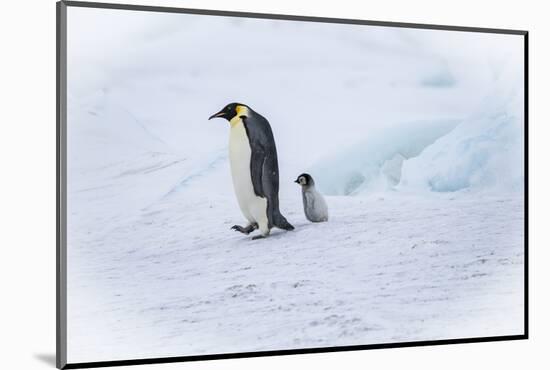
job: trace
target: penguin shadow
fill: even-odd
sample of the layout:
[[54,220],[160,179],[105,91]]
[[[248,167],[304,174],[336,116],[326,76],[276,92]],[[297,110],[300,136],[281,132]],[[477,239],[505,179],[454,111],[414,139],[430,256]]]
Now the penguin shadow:
[[315,223],[305,221],[298,223],[292,223],[295,229],[290,231],[274,228],[271,231],[269,236],[264,238],[252,239],[255,236],[260,234],[252,233],[243,237],[242,240],[246,241],[255,242],[259,242],[273,240],[281,240],[285,238],[291,238],[295,234],[300,234],[301,231],[305,231],[316,227]]

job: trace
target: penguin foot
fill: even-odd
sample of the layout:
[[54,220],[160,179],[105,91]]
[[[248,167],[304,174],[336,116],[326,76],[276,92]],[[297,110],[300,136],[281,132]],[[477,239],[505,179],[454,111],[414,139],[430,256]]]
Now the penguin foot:
[[270,229],[265,229],[260,227],[260,234],[253,237],[252,236],[252,240],[256,240],[266,238],[268,237],[270,233]]
[[248,235],[249,234],[257,228],[259,226],[255,223],[253,224],[249,224],[248,226],[244,227],[237,225],[232,226],[231,229]]

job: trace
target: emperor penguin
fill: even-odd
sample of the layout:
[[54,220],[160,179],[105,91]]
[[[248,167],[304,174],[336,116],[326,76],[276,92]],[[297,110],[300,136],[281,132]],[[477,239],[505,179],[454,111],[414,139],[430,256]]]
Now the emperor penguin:
[[323,222],[328,221],[328,207],[322,195],[317,190],[312,176],[306,173],[300,174],[295,182],[301,185],[304,210],[307,219],[312,222]]
[[267,237],[274,226],[286,230],[293,230],[294,228],[279,211],[279,174],[277,154],[274,137],[268,120],[245,104],[235,103],[230,103],[217,113],[208,118],[225,118],[230,124],[229,147],[229,157],[233,184],[237,200],[242,213],[248,222],[247,226],[234,225],[232,229],[248,235],[257,228],[262,233],[251,239],[255,239]]

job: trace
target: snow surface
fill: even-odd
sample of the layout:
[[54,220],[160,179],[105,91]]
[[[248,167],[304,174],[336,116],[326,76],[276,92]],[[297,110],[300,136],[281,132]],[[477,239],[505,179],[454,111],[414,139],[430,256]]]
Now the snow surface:
[[504,197],[474,196],[469,194],[426,197],[391,194],[360,197],[327,197],[331,213],[330,223],[312,224],[305,219],[298,194],[283,201],[282,209],[297,229],[292,232],[274,230],[269,239],[253,241],[228,229],[242,219],[234,200],[200,192],[202,180],[193,181],[196,196],[191,199],[183,192],[179,192],[143,210],[139,217],[94,236],[73,232],[69,258],[70,353],[73,361],[82,361],[235,352],[520,334],[523,330],[523,230],[523,201],[516,196]]
[[[523,42],[520,36],[192,16],[188,15],[68,8],[68,356],[71,363],[93,361],[519,334],[523,332],[524,203],[523,184]],[[279,150],[281,211],[297,229],[291,233],[275,230],[268,239],[254,241],[229,229],[244,222],[232,190],[227,153],[228,123],[205,120],[231,100],[246,103],[270,119]],[[330,222],[309,224],[303,213],[300,189],[293,181],[298,174],[309,171],[328,200]]]

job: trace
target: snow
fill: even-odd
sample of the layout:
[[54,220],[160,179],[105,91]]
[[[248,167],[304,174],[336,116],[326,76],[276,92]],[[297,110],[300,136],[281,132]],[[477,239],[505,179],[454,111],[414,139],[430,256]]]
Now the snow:
[[[305,220],[298,195],[284,199],[282,210],[297,229],[291,232],[275,230],[269,238],[257,241],[229,229],[243,219],[234,200],[197,191],[192,200],[182,191],[144,210],[139,217],[103,234],[74,236],[69,252],[70,350],[72,362],[237,352],[521,334],[523,329],[523,228],[523,201],[517,197],[478,197],[467,194],[426,197],[391,194],[360,197],[329,196],[327,200],[331,214],[331,222],[315,224]],[[201,182],[197,178],[192,187],[201,189]]]
[[[518,36],[196,16],[188,15],[68,8],[68,359],[74,362],[253,351],[521,334],[523,330],[524,207],[522,39]],[[242,101],[266,116],[272,124],[279,154],[281,211],[297,229],[291,232],[274,230],[269,238],[257,241],[229,230],[233,224],[245,224],[234,195],[228,164],[228,122],[206,119],[230,101]],[[302,172],[311,172],[329,207],[330,222],[313,225],[304,218],[300,188],[292,181]]]

